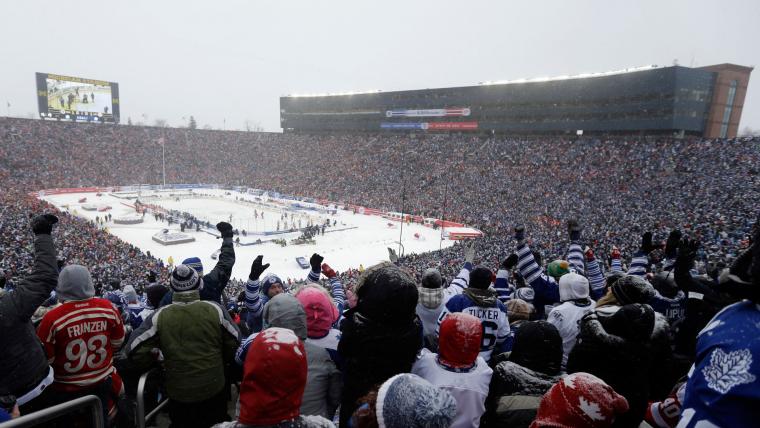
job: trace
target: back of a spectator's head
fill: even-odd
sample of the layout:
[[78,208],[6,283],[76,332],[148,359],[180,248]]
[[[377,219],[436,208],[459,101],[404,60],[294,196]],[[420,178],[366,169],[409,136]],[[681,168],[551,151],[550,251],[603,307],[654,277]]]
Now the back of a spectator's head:
[[333,324],[338,320],[339,316],[337,308],[328,294],[326,290],[319,285],[306,285],[297,292],[295,296],[302,305],[306,315],[308,337],[313,338],[320,338],[326,336],[329,332]]
[[627,412],[629,408],[627,400],[599,378],[590,374],[580,372],[568,375],[557,382],[542,398],[535,419],[529,428],[560,427],[575,427],[604,428],[611,427],[617,417]]
[[468,286],[477,289],[487,289],[491,285],[493,278],[493,272],[485,266],[479,265],[474,268],[470,274],[470,278]]
[[447,367],[455,369],[469,369],[474,365],[479,354],[482,341],[482,334],[483,334],[481,322],[477,317],[464,313],[458,312],[449,314],[444,318],[440,325],[439,342],[439,359],[441,363]]
[[296,418],[299,414],[307,378],[307,360],[303,342],[290,329],[271,327],[258,334],[251,344],[243,366],[243,376],[240,388],[240,412],[238,421],[243,424],[256,426],[265,425],[273,425]]
[[557,375],[560,371],[563,352],[562,345],[562,339],[557,328],[547,321],[540,320],[523,323],[515,334],[513,348],[509,360],[526,368],[549,375]]
[[508,301],[506,305],[507,309],[508,317],[511,324],[516,321],[525,320],[530,320],[531,315],[534,311],[532,305],[521,299],[517,298],[513,298]]
[[58,284],[56,288],[56,294],[60,302],[67,301],[84,300],[95,296],[95,289],[89,272],[86,267],[75,264],[64,266],[58,276]]
[[138,303],[138,297],[137,293],[135,289],[132,285],[125,285],[123,289],[123,291],[129,303],[132,304]]
[[[457,413],[457,402],[450,393],[443,389],[436,387],[426,380],[414,374],[405,373],[394,376],[384,382],[377,391],[375,402],[374,415],[378,426],[386,428],[449,428]],[[375,426],[371,424],[360,424],[360,426]]]
[[169,290],[165,286],[158,284],[150,286],[146,289],[147,301],[150,306],[155,309],[159,307],[161,301],[165,295]]
[[429,268],[424,271],[421,280],[421,286],[424,288],[442,288],[443,280],[441,274],[438,269],[433,268]]
[[299,339],[306,340],[307,336],[307,324],[306,313],[304,308],[296,297],[286,293],[280,293],[275,296],[265,304],[262,315],[263,321],[265,327],[276,327],[289,329],[294,332]]
[[415,311],[418,300],[418,292],[415,280],[407,273],[394,264],[388,262],[384,262],[365,269],[359,281],[357,293],[357,301],[356,310],[376,322],[385,323],[393,325],[405,325],[413,321],[416,317]]

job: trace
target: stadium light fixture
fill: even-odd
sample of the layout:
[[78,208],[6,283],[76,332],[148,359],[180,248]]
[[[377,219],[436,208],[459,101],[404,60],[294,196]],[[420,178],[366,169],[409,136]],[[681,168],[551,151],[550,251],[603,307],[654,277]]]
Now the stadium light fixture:
[[645,65],[647,66],[633,67],[603,72],[587,73],[582,73],[575,75],[564,75],[552,77],[541,77],[528,79],[524,78],[511,80],[503,80],[479,82],[479,85],[487,86],[490,85],[503,85],[508,84],[531,83],[555,81],[599,77],[643,71],[659,68],[657,65]]
[[383,92],[380,90],[367,90],[363,91],[352,91],[333,93],[322,93],[300,94],[293,94],[285,95],[288,97],[297,98],[316,97],[339,96],[355,95],[368,94],[378,93]]

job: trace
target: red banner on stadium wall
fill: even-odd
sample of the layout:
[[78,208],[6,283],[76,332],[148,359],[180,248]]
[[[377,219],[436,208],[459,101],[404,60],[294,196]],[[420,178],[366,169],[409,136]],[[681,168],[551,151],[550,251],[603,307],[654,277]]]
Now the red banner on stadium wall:
[[478,129],[478,122],[474,121],[469,121],[467,122],[431,122],[427,123],[427,130],[474,130]]

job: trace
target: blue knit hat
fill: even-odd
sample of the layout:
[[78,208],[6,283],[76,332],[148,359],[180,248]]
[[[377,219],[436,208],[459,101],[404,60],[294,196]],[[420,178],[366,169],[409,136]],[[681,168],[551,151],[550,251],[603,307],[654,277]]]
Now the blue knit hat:
[[281,284],[284,289],[284,284],[278,276],[273,274],[268,274],[261,282],[261,292],[267,297],[269,289],[272,285],[277,283]]
[[201,260],[197,257],[193,257],[185,259],[181,263],[192,268],[201,276],[203,275],[203,266]]

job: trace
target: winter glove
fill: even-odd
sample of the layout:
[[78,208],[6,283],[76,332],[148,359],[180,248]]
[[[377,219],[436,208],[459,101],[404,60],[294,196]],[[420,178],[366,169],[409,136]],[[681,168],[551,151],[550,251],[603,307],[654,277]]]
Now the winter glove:
[[39,215],[34,217],[31,222],[32,230],[35,235],[51,235],[53,225],[57,223],[58,219],[55,215],[49,214],[45,214],[43,215]]
[[523,225],[519,225],[514,228],[514,237],[516,241],[521,242],[525,239],[525,228]]
[[595,260],[595,255],[593,249],[587,246],[584,251],[584,255],[587,262],[591,262]]
[[581,232],[581,228],[579,222],[574,219],[568,220],[567,227],[570,241],[575,242],[580,241]]
[[250,280],[257,280],[260,276],[270,265],[269,263],[262,265],[263,255],[259,255],[252,263],[250,272],[249,277]]
[[309,262],[311,267],[312,272],[320,272],[320,267],[324,259],[325,258],[315,252],[310,258]]
[[389,259],[392,263],[396,264],[398,261],[398,256],[396,252],[396,251],[389,247],[388,246]]
[[233,237],[233,231],[232,227],[229,223],[225,222],[221,222],[216,225],[216,229],[220,232],[222,238],[229,238]]
[[472,264],[474,260],[475,254],[475,243],[473,242],[471,243],[465,247],[464,254],[465,258],[465,262],[468,263]]
[[510,270],[515,266],[516,266],[518,262],[518,258],[517,254],[513,253],[506,258],[506,259],[502,261],[501,266],[501,268],[506,270]]
[[614,260],[615,259],[621,259],[622,256],[620,250],[615,246],[614,245],[610,253],[610,258]]
[[680,230],[674,228],[670,233],[666,242],[665,251],[665,259],[674,259],[677,254],[677,250],[680,244],[682,234]]
[[651,232],[647,232],[642,235],[642,241],[640,249],[643,253],[648,254],[650,253],[657,248],[652,242],[652,238],[653,236]]
[[335,278],[337,275],[333,268],[332,268],[327,264],[325,263],[321,265],[321,270],[324,275],[329,279]]
[[697,256],[697,253],[700,246],[700,242],[696,240],[691,240],[685,237],[679,244],[676,259],[676,265],[683,267],[686,269],[691,269]]

